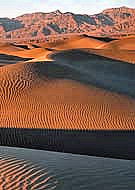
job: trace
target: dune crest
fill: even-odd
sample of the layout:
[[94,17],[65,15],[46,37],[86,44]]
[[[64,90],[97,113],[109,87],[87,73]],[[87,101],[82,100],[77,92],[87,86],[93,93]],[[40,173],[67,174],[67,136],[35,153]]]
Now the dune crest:
[[35,63],[22,63],[15,65],[7,66],[0,68],[0,113],[0,126],[2,127],[37,128],[62,129],[74,129],[89,130],[104,129],[109,130],[113,129],[117,130],[121,129],[122,130],[134,129],[135,123],[135,102],[132,98],[114,93],[101,89],[95,87],[91,85],[86,85],[72,79],[72,76],[78,77],[81,76],[79,72],[69,67],[60,65],[54,62],[37,62]]
[[[1,145],[22,147],[73,153],[129,159],[135,159],[135,154],[133,146],[134,142],[135,118],[135,90],[134,86],[135,78],[135,65],[130,63],[129,56],[132,52],[132,59],[134,59],[134,50],[120,49],[119,46],[127,48],[132,41],[125,45],[125,41],[129,38],[121,39],[120,41],[108,39],[101,39],[101,40],[84,35],[74,36],[66,40],[58,40],[52,43],[41,43],[35,45],[35,42],[28,50],[28,45],[14,44],[16,51],[12,46],[10,50],[12,50],[0,55],[1,62],[0,73],[0,117]],[[117,143],[118,149],[115,148]]]
[[118,50],[116,49],[125,50],[135,50],[135,44],[134,46],[135,42],[135,37],[131,36],[133,37],[123,37],[122,39],[116,40],[104,45],[104,49],[109,49]]
[[0,42],[0,53],[4,53],[7,54],[5,53],[9,54],[7,53],[12,54],[12,52],[14,52],[23,51],[24,49],[20,47],[18,47],[11,43],[5,42]]
[[107,43],[105,42],[103,42],[99,40],[92,38],[86,35],[79,35],[77,36],[73,36],[68,39],[64,40],[61,40],[54,42],[46,44],[48,43],[41,43],[41,47],[48,47],[53,48],[57,50],[75,49],[78,48],[96,48],[98,49],[105,44]]

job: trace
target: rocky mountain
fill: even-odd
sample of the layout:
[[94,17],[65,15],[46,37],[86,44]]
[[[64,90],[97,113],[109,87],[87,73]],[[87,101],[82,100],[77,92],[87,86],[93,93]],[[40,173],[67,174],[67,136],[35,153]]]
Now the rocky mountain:
[[77,33],[85,33],[90,34],[92,35],[97,34],[100,36],[115,34],[131,34],[135,33],[135,9],[133,9],[125,7],[122,7],[118,8],[114,8],[105,10],[102,12],[98,14],[93,15],[81,14],[74,14],[69,12],[63,13],[58,10],[54,12],[47,13],[37,12],[39,13],[26,14],[12,19],[6,18],[0,18],[0,38],[10,39],[14,39],[19,38],[19,39],[26,38],[36,38],[41,37],[58,34]]

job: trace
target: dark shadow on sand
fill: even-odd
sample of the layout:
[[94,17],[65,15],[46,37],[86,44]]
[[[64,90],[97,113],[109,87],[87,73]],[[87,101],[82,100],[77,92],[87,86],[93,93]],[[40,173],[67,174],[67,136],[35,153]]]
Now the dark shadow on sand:
[[22,58],[18,56],[10,55],[4,54],[0,54],[0,60],[8,60],[21,61],[26,61],[31,59],[29,58]]
[[64,51],[61,53],[55,54],[51,57],[56,61],[50,62],[38,62],[33,64],[33,68],[37,75],[42,78],[46,77],[50,79],[67,79],[77,81],[82,83],[85,84],[93,85],[97,87],[106,89],[110,91],[131,96],[131,97],[135,97],[135,65],[128,63],[112,59],[97,55],[82,51],[83,50],[70,50],[68,51]]
[[15,64],[19,62],[22,62],[30,60],[30,58],[23,58],[16,56],[4,54],[0,54],[0,67],[12,64]]
[[135,159],[135,131],[117,130],[119,131],[107,130],[97,130],[93,131],[89,130],[84,131],[78,130],[66,130],[34,129],[30,129],[22,128],[24,129],[6,128],[0,128],[0,145],[6,146],[19,147],[45,150],[61,152],[69,153],[87,155],[94,156],[109,157],[114,158],[131,159],[129,160]]

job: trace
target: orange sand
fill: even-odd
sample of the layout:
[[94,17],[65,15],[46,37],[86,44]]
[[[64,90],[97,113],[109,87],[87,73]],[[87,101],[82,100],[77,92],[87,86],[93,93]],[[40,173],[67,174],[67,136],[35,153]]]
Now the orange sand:
[[[20,64],[7,66],[0,68],[0,113],[0,126],[3,127],[35,128],[64,129],[85,129],[89,130],[96,129],[105,129],[107,130],[114,129],[118,130],[123,129],[134,129],[135,123],[135,100],[125,96],[110,92],[106,90],[100,89],[89,85],[89,86],[70,80],[62,79],[49,76],[48,70],[45,70],[45,64],[37,63],[24,63]],[[40,75],[41,70],[44,70],[44,73],[44,76]],[[50,62],[49,64],[54,64]]]
[[106,49],[113,49],[111,48],[115,49],[130,50],[135,50],[135,37],[125,37],[127,38],[123,38],[119,40],[113,41],[109,43],[104,45],[103,48]]
[[[79,71],[78,68],[77,61],[79,62],[77,56],[74,56],[74,51],[72,56],[66,57],[61,53],[61,50],[73,48],[96,48],[105,43],[85,36],[78,36],[61,44],[55,44],[58,53],[62,57],[57,58],[56,50],[41,48],[34,48],[30,50],[13,51],[9,53],[22,57],[34,58],[34,60],[27,62],[19,63],[12,65],[5,66],[0,68],[0,127],[27,128],[38,128],[61,129],[81,129],[94,130],[92,129],[120,130],[135,129],[135,100],[127,95],[122,95],[99,88],[93,85],[87,84],[82,80],[81,82],[81,76],[85,77],[86,73],[84,71],[82,66],[87,62],[91,64],[93,63],[89,62],[90,57],[84,57]],[[69,63],[72,61],[74,63],[73,68]],[[94,69],[92,76],[96,75]],[[90,73],[87,77],[92,77]],[[3,46],[3,53],[5,50]],[[112,42],[111,44],[116,42]]]
[[90,37],[83,35],[79,35],[81,36],[75,36],[71,37],[68,39],[64,41],[65,40],[61,41],[57,41],[52,43],[47,44],[45,43],[46,44],[43,43],[39,45],[44,48],[44,47],[48,47],[53,48],[59,50],[75,49],[78,48],[94,48],[98,49],[106,44],[106,43]]

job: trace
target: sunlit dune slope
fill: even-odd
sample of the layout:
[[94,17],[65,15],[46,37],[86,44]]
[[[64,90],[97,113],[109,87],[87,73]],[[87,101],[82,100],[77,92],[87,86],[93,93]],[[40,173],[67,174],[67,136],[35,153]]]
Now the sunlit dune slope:
[[6,54],[14,52],[23,51],[24,49],[20,47],[18,47],[11,43],[1,42],[0,43],[0,53],[6,53],[4,54],[8,53]]
[[[57,129],[91,130],[98,129],[102,130],[104,129],[109,130],[113,129],[115,130],[134,129],[135,123],[135,100],[129,97],[98,88],[90,84],[95,80],[95,76],[100,76],[101,80],[104,76],[100,74],[103,72],[104,65],[103,60],[99,59],[99,65],[93,66],[93,60],[89,63],[90,57],[88,56],[85,60],[83,56],[83,63],[79,62],[80,58],[79,56],[75,63],[75,57],[69,59],[69,63],[68,65],[62,57],[62,62],[56,61],[49,62],[21,63],[14,65],[5,66],[0,68],[0,127],[23,128],[34,128]],[[117,71],[111,66],[114,73],[116,72],[115,80],[126,88],[125,84],[128,79],[122,80],[123,74],[120,75],[120,80],[118,80]],[[123,67],[117,63],[118,69]],[[96,74],[95,68],[100,68]],[[72,52],[72,55],[76,56],[76,52]],[[91,67],[86,68],[90,63]],[[106,68],[103,73],[106,74]],[[98,62],[96,58],[94,62]],[[83,54],[84,57],[87,54]],[[109,62],[107,62],[107,63],[109,67]],[[68,56],[70,57],[69,51]],[[113,79],[111,78],[109,82]]]
[[134,64],[135,64],[135,50],[117,49],[119,50],[113,49],[89,49],[89,52],[94,53],[98,55],[104,56],[110,58],[117,60],[119,60],[127,62]]
[[106,49],[115,49],[115,50],[119,49],[122,50],[120,49],[125,50],[135,50],[135,37],[128,37],[126,38],[121,38],[123,39],[113,41],[104,45],[103,48]]
[[31,59],[41,57],[47,55],[52,52],[51,50],[46,48],[47,49],[43,48],[33,48],[35,49],[25,50],[16,52],[12,52],[8,54],[11,55],[17,56],[23,58],[30,58]]
[[79,36],[73,36],[66,40],[62,40],[50,43],[43,43],[39,45],[42,47],[48,47],[53,48],[59,50],[73,49],[80,48],[99,48],[103,46],[103,45],[107,43],[90,37],[86,35],[81,35]]
[[124,61],[135,64],[135,36],[131,36],[133,37],[124,37],[118,40],[115,40],[107,43],[100,46],[100,48],[96,49],[95,48],[91,49],[89,49],[89,52],[97,54],[103,56],[118,60]]

